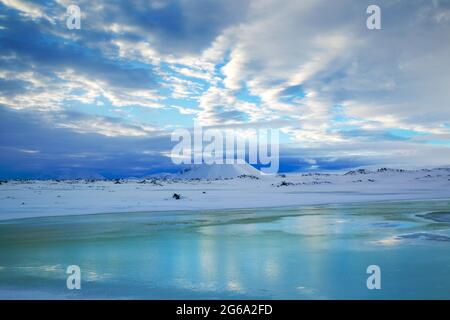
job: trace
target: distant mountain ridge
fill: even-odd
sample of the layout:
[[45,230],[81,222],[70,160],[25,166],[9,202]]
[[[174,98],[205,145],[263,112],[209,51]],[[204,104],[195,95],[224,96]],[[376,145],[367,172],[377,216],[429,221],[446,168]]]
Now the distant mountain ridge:
[[185,179],[205,179],[209,180],[222,179],[227,179],[236,178],[240,176],[254,176],[258,177],[261,176],[261,172],[249,164],[246,163],[242,164],[207,164],[195,165],[190,168],[186,169],[175,177]]

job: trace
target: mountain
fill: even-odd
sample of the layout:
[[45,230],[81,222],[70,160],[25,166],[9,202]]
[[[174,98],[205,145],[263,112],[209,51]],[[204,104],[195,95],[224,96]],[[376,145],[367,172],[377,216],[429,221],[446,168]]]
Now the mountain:
[[245,175],[250,176],[254,176],[259,177],[262,173],[247,163],[242,164],[213,164],[209,165],[207,164],[195,165],[190,168],[185,170],[176,177],[186,179],[205,179],[210,180],[221,179],[234,178]]

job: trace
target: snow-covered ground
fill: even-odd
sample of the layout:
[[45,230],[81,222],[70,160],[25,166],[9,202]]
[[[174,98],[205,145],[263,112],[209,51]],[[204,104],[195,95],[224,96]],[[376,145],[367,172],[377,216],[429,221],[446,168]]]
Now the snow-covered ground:
[[[136,180],[104,181],[69,180],[59,181],[3,181],[0,186],[0,220],[41,216],[119,212],[214,209],[272,207],[323,204],[393,200],[428,199],[450,199],[450,167],[440,169],[405,171],[394,170],[356,171],[345,174],[289,174],[273,176],[259,176],[247,175],[245,170],[237,170],[238,178],[214,180],[214,174],[200,170],[200,177],[206,174],[209,179],[185,179],[197,177],[193,174],[167,178],[152,178]],[[182,196],[178,200],[173,197],[174,192]]]

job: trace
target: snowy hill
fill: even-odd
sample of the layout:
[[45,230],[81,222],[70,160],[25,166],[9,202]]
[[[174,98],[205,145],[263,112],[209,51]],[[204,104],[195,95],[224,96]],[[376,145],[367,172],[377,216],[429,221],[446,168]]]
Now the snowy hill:
[[245,175],[248,176],[254,176],[259,177],[262,173],[247,163],[244,164],[210,164],[212,165],[205,164],[193,166],[193,167],[184,171],[177,176],[178,178],[187,179],[203,179],[210,180],[221,179],[234,178]]

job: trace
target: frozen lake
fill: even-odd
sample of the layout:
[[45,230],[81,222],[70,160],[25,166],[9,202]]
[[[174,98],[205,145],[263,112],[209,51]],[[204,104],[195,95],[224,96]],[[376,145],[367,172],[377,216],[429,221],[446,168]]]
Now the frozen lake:
[[[63,299],[119,298],[170,299],[241,299],[420,299],[425,298],[450,299],[450,201],[438,200],[314,206],[294,208],[223,210],[187,212],[180,211],[143,213],[123,213],[35,218],[0,221],[0,298]],[[67,290],[66,285],[66,267],[77,264],[81,269],[81,290]],[[368,265],[378,265],[381,269],[381,290],[368,290],[366,284]]]

